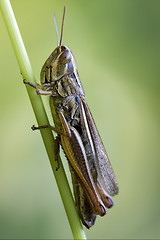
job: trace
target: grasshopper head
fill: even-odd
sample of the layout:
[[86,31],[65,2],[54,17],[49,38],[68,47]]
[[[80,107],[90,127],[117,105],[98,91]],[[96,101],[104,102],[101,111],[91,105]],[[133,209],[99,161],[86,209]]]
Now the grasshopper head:
[[62,41],[63,30],[64,22],[66,7],[64,7],[64,10],[62,22],[61,34],[60,41],[59,40],[59,35],[56,22],[55,15],[54,16],[55,25],[57,33],[58,46],[52,53],[47,60],[42,68],[41,73],[41,82],[42,86],[44,84],[52,83],[57,80],[68,74],[73,73],[76,68],[75,60],[71,51],[67,46],[63,45],[61,45]]
[[47,60],[42,68],[41,73],[41,84],[54,82],[55,81],[66,75],[71,73],[74,72],[74,71],[76,67],[75,61],[73,55],[71,51],[67,46],[63,45],[62,46],[58,46],[52,53]]

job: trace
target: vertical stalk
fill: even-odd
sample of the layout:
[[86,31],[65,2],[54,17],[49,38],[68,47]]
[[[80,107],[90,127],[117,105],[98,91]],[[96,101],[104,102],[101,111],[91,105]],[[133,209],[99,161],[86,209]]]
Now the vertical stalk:
[[[86,237],[83,228],[76,210],[74,202],[69,186],[64,170],[61,160],[59,159],[61,165],[60,169],[56,172],[56,164],[54,154],[54,139],[51,130],[47,129],[44,129],[40,131],[49,159],[59,190],[66,212],[71,228],[73,235],[75,239],[86,239]],[[23,78],[24,79],[35,84],[35,79],[29,59],[16,21],[11,5],[9,0],[0,0],[0,6],[1,10],[13,47]],[[27,85],[25,85],[30,99],[35,116],[39,125],[45,125],[49,124],[49,122],[40,96],[37,95],[34,89]]]

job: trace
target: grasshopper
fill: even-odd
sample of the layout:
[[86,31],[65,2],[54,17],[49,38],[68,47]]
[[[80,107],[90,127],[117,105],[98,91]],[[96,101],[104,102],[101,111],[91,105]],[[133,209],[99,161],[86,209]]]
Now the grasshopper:
[[[97,215],[104,216],[107,212],[106,208],[110,208],[113,206],[113,202],[110,196],[118,194],[118,184],[100,136],[97,129],[89,108],[85,99],[85,95],[78,73],[74,57],[70,49],[66,46],[62,44],[62,40],[65,12],[65,7],[64,9],[60,41],[58,36],[58,47],[54,50],[46,61],[42,68],[40,76],[41,84],[34,85],[30,83],[24,82],[36,88],[37,94],[50,96],[50,105],[55,127],[45,126],[33,127],[33,130],[49,127],[50,128],[57,132],[56,145],[58,150],[60,144],[68,160],[72,178],[73,185],[76,204],[82,223],[88,228],[94,225],[95,221]],[[54,153],[58,162],[58,154]],[[58,164],[57,171],[59,167],[59,162]],[[57,32],[57,26],[55,22]]]

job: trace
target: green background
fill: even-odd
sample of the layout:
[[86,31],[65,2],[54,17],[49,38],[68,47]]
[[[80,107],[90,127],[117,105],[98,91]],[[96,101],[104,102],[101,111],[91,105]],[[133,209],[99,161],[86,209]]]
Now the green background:
[[[64,30],[63,43],[71,48],[76,60],[80,76],[86,95],[87,100],[106,148],[119,183],[119,195],[113,198],[115,204],[105,217],[98,217],[93,228],[85,231],[88,238],[105,238],[160,238],[160,178],[159,174],[160,166],[159,142],[160,130],[159,124],[160,108],[159,104],[160,82],[160,1],[126,0],[50,1],[38,1],[34,0],[26,1],[15,0],[11,2],[37,81],[39,81],[39,74],[43,64],[52,51],[57,45],[57,39],[53,19],[53,13],[56,13],[58,28],[60,29],[64,3],[67,8]],[[67,219],[39,132],[32,132],[30,128],[36,122],[22,79],[13,49],[1,15],[0,16],[0,145],[0,238],[32,239],[61,238],[73,238]],[[67,169],[67,162],[63,156],[64,164]]]

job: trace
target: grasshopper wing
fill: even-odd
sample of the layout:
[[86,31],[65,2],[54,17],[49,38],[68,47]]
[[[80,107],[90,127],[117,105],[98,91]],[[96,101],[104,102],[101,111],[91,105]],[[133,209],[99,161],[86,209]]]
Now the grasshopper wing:
[[111,165],[105,149],[102,141],[98,131],[89,108],[84,98],[82,98],[82,102],[87,120],[89,128],[93,142],[97,158],[97,166],[98,179],[107,193],[112,196],[118,194],[118,189],[119,191],[117,180],[116,180],[114,172]]

